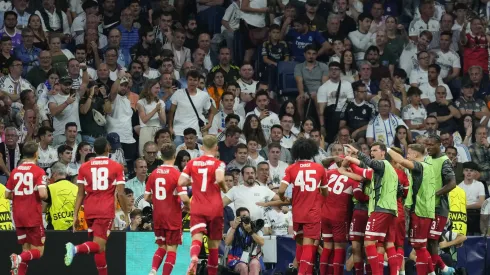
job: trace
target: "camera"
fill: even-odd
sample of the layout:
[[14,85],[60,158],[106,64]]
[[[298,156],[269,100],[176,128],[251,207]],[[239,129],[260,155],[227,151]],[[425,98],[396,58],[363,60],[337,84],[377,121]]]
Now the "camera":
[[147,206],[143,208],[142,213],[142,220],[141,225],[148,223],[152,224],[153,222],[153,211],[151,207],[149,206]]
[[245,224],[250,224],[251,222],[251,220],[249,216],[245,216],[241,217],[241,222]]
[[242,217],[241,218],[241,222],[244,224],[251,224],[252,232],[256,232],[255,233],[261,230],[264,226],[264,220],[260,219],[258,219],[255,221],[251,221],[250,217],[248,216],[244,216]]

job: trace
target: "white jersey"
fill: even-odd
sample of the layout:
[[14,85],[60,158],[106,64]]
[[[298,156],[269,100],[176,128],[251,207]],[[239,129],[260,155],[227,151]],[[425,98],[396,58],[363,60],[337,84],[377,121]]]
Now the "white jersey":
[[288,235],[288,227],[292,226],[293,225],[292,220],[292,216],[287,213],[286,214],[281,211],[279,211],[272,209],[274,210],[268,211],[265,215],[264,224],[264,228],[271,228],[272,232],[271,231],[272,235],[277,236],[283,236]]
[[453,50],[449,50],[449,51],[445,53],[439,49],[434,51],[435,55],[436,55],[435,60],[435,64],[439,65],[441,68],[440,77],[444,79],[445,78],[446,78],[453,68],[461,68],[461,64],[459,55],[454,51]]
[[[422,92],[421,97],[421,99],[429,99],[429,103],[430,101],[431,103],[436,101],[436,93],[435,95],[436,88],[432,87],[429,83],[425,83],[425,84],[419,87]],[[446,100],[452,100],[453,98],[451,91],[448,86],[440,81],[438,85],[439,86],[443,86],[446,90]]]
[[417,49],[416,45],[412,42],[409,42],[403,50],[400,57],[399,62],[399,66],[406,72],[409,77],[410,75],[412,70],[416,69],[420,66],[419,65],[417,57]]
[[57,150],[54,148],[48,145],[48,149],[44,150],[39,145],[38,156],[38,161],[37,165],[42,168],[46,170],[47,168],[51,167],[51,165],[57,161],[58,161],[58,157]]
[[[268,116],[264,118],[260,121],[262,126],[263,132],[266,140],[268,140],[270,136],[271,128],[274,125],[280,125],[280,121],[278,116],[275,112],[269,111],[269,116]],[[247,113],[247,117],[250,115],[254,114],[260,117],[260,112],[257,107],[251,112]]]
[[31,90],[35,91],[34,87],[25,79],[21,77],[19,80],[15,81],[9,74],[0,78],[0,91],[2,91],[6,92],[10,94],[16,94],[20,95],[20,93],[24,90]]
[[376,116],[374,119],[369,122],[366,134],[366,138],[373,138],[375,142],[381,142],[389,146],[393,143],[395,135],[395,130],[399,125],[403,125],[408,128],[401,118],[393,114],[390,114],[388,119],[383,120],[380,115]]
[[439,21],[433,19],[429,19],[429,20],[426,24],[422,19],[418,18],[419,19],[415,19],[410,23],[409,30],[409,36],[416,36],[418,37],[422,31],[428,30],[432,33],[436,32],[440,30],[440,26]]

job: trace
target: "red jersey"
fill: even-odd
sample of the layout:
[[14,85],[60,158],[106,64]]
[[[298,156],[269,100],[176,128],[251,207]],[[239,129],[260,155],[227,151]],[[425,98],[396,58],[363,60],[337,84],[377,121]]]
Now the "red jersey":
[[325,168],[321,165],[307,160],[302,160],[290,165],[285,171],[285,175],[282,182],[288,184],[294,184],[292,194],[292,211],[293,221],[299,223],[313,223],[321,221],[321,196],[318,188],[326,188],[327,181]]
[[322,211],[324,217],[330,220],[335,221],[343,221],[349,218],[351,213],[351,205],[352,197],[354,193],[354,189],[362,193],[362,191],[360,188],[360,183],[346,176],[339,173],[338,170],[329,170],[327,175],[328,179],[328,183],[327,185],[329,192],[329,196],[323,200]]
[[173,166],[167,165],[161,165],[151,173],[146,182],[146,194],[152,194],[154,228],[157,229],[178,230],[182,228],[181,202],[179,196],[182,194],[187,194],[187,187],[178,187],[178,180],[180,176],[180,171]]
[[14,169],[11,173],[6,185],[6,190],[12,193],[13,199],[13,218],[16,227],[35,227],[43,225],[42,212],[42,206],[41,199],[38,192],[39,188],[46,188],[47,178],[44,170],[32,162],[24,162]]
[[215,174],[216,170],[225,170],[225,163],[212,156],[202,156],[193,159],[188,162],[182,173],[182,175],[190,179],[192,183],[191,215],[200,215],[210,217],[223,217],[223,205],[220,188],[216,181]]
[[83,163],[79,170],[77,183],[85,185],[86,196],[84,202],[85,219],[113,219],[115,216],[115,195],[116,185],[121,184],[125,184],[124,174],[122,165],[106,157],[99,156],[88,162]]
[[409,181],[407,175],[404,171],[399,169],[395,169],[396,172],[398,176],[399,182],[400,187],[401,185],[402,191],[402,196],[397,198],[398,213],[404,213],[404,209],[403,200],[407,197],[409,189]]
[[467,32],[466,36],[467,42],[464,46],[463,53],[464,58],[463,69],[463,73],[465,74],[471,66],[480,66],[483,70],[484,73],[488,74],[488,60],[489,56],[488,51],[488,42],[485,34],[483,36],[477,37]]

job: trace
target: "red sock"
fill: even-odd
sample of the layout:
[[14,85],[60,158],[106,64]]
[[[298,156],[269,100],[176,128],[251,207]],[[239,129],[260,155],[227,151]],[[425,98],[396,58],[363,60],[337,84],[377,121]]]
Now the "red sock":
[[327,274],[328,262],[332,250],[327,248],[323,248],[322,253],[320,257],[320,275],[325,275]]
[[312,261],[316,247],[313,245],[303,245],[303,249],[302,254],[300,261],[299,267],[298,274],[311,274],[312,272],[314,263]]
[[300,262],[302,256],[303,246],[300,244],[296,243],[296,255],[295,255],[298,267],[298,271],[299,270]]
[[163,248],[158,248],[155,252],[152,261],[152,270],[153,270],[157,271],[159,268],[165,256],[166,252],[167,251]]
[[190,249],[190,254],[191,258],[194,257],[196,257],[197,258],[201,250],[202,242],[198,240],[193,240]]
[[427,273],[430,273],[435,271],[434,263],[433,262],[430,254],[425,247],[421,249],[423,250],[425,255],[426,255],[427,261]]
[[334,259],[333,263],[334,267],[334,275],[339,275],[343,274],[345,258],[345,249],[339,248],[341,249],[335,249],[334,252]]
[[366,275],[372,275],[372,269],[370,264],[368,262],[366,265]]
[[89,241],[82,244],[76,246],[76,253],[79,254],[95,254],[99,252],[100,251],[100,247],[98,243]]
[[27,274],[27,270],[28,266],[27,263],[23,262],[20,262],[18,267],[18,271],[17,274],[20,275],[25,275]]
[[367,259],[371,267],[372,273],[374,275],[378,275],[380,274],[379,267],[380,269],[379,263],[377,249],[375,244],[370,244],[372,245],[365,246],[366,253]]
[[427,269],[428,265],[427,260],[427,255],[426,255],[424,250],[422,249],[415,249],[416,255],[416,268],[417,274],[427,274]]
[[[353,274],[358,275],[364,275],[364,266],[363,262],[355,262],[354,265],[355,273]],[[367,270],[366,271],[367,273]]]
[[41,257],[40,252],[38,249],[30,249],[32,250],[24,251],[19,255],[22,263],[23,262],[26,263],[32,260],[38,259]]
[[208,270],[208,275],[217,275],[218,267],[218,263],[219,259],[218,250],[217,248],[212,249],[212,248],[209,249],[208,262],[207,268]]
[[176,252],[171,251],[167,253],[167,256],[165,261],[163,270],[162,275],[170,275],[175,264],[176,258]]
[[384,254],[380,253],[378,253],[378,258],[379,270],[379,274],[384,274]]
[[397,249],[398,262],[398,266],[400,269],[403,263],[404,256],[404,252],[403,248],[399,247]]
[[106,257],[105,250],[104,252],[96,253],[94,256],[95,263],[97,268],[98,272],[99,275],[107,275],[108,273],[107,268]]
[[397,256],[395,247],[388,247],[386,251],[387,253],[390,275],[397,275],[399,269],[398,262],[398,254]]
[[438,254],[433,254],[435,255],[431,255],[431,257],[433,264],[434,268],[434,270],[437,265],[440,269],[444,269],[446,266],[442,259]]

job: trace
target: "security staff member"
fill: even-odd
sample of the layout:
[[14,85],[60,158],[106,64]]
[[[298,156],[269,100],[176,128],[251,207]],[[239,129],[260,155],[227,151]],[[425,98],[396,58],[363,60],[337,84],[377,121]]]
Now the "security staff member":
[[52,176],[54,183],[48,185],[48,198],[44,201],[48,204],[47,211],[48,209],[47,220],[48,224],[47,229],[62,230],[68,230],[72,228],[73,222],[73,218],[74,206],[78,190],[78,187],[66,179],[66,166],[60,162],[56,162],[51,168]]
[[0,184],[0,230],[13,230],[10,202],[11,201],[5,198],[5,193],[6,187],[2,184]]

